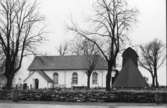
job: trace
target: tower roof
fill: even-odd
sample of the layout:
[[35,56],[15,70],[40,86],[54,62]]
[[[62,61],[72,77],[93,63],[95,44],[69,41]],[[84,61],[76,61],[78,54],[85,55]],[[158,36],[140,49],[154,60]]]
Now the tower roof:
[[122,55],[123,59],[123,64],[124,66],[126,62],[130,59],[131,59],[137,67],[138,63],[138,55],[135,50],[130,47],[128,47],[123,53]]
[[130,58],[134,57],[137,58],[138,56],[138,55],[135,50],[130,47],[129,47],[123,52],[122,57],[125,58]]

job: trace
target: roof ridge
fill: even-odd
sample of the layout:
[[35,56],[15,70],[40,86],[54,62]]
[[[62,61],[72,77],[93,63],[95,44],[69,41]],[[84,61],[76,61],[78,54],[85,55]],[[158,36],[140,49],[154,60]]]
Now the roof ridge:
[[[86,69],[88,68],[86,59],[85,57],[87,56],[81,55],[69,55],[67,56],[38,56],[34,57],[34,59],[30,65],[28,69],[30,70],[35,69],[39,69],[43,70],[48,69]],[[99,56],[98,58],[99,58],[97,65],[97,69],[106,69],[106,62],[103,58]]]

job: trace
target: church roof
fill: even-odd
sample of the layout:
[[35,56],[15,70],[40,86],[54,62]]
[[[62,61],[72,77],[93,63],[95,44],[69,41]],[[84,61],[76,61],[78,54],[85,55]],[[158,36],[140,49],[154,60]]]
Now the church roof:
[[[43,71],[38,71],[39,74],[48,82],[54,83],[53,82],[53,80]],[[30,73],[26,79],[25,78],[24,82],[30,78],[35,72],[31,72],[33,73]]]
[[[84,70],[88,69],[88,67],[89,65],[87,56],[36,56],[30,65],[28,69],[28,70],[32,71],[45,70]],[[95,69],[98,70],[107,70],[107,64],[103,58],[99,56],[98,59]]]

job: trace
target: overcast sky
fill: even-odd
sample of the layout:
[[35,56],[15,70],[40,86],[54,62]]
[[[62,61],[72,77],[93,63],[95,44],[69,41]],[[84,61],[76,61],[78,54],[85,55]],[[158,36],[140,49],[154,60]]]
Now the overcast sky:
[[[92,15],[93,8],[92,7],[92,3],[96,0],[38,0],[40,4],[40,13],[45,16],[45,20],[46,30],[49,33],[45,35],[48,37],[48,42],[46,42],[42,45],[39,48],[40,52],[45,53],[49,55],[53,55],[56,54],[56,48],[57,46],[65,41],[71,40],[71,39],[75,36],[68,32],[67,33],[66,26],[68,22],[70,22],[71,18],[78,23],[81,24],[85,23],[88,18]],[[162,40],[165,44],[166,40],[166,11],[165,7],[166,3],[166,0],[128,0],[128,3],[129,1],[131,7],[136,7],[139,11],[138,17],[138,21],[133,27],[133,31],[129,32],[129,36],[132,41],[132,43],[136,45],[146,43],[154,39],[155,38]],[[166,81],[166,69],[164,68],[160,70],[164,73],[158,76],[160,76],[160,83],[165,85]]]
[[[86,22],[90,15],[91,16],[93,15],[91,14],[93,10],[92,5],[95,0],[39,0],[41,8],[40,11],[45,17],[46,19],[46,31],[48,32],[47,36],[50,40],[47,44],[46,42],[47,46],[45,45],[43,46],[51,48],[47,50],[48,55],[49,54],[53,54],[56,52],[52,50],[61,43],[72,38],[74,36],[73,35],[66,31],[66,24],[70,21],[71,17],[76,22],[80,24],[82,24]],[[165,15],[165,1],[167,0],[128,0],[129,3],[131,7],[136,7],[139,11],[138,17],[138,21],[133,27],[133,31],[130,32],[129,35],[130,38],[134,44],[140,44],[148,42],[154,39],[155,38],[157,38],[164,41],[164,43],[166,39],[166,35],[165,20],[166,22]]]

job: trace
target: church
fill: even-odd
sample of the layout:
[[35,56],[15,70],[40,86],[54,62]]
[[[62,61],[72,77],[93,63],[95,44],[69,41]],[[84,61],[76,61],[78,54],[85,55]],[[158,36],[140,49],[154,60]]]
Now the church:
[[[51,88],[55,87],[62,88],[83,87],[86,87],[87,85],[87,76],[86,72],[88,69],[88,62],[86,56],[36,56],[30,65],[28,69],[29,70],[29,74],[25,80],[24,79],[24,84],[32,88],[38,89],[39,88]],[[103,88],[106,86],[106,82],[107,64],[103,58],[99,56],[98,60],[97,62],[90,78],[90,88],[93,88],[98,87]]]
[[[23,83],[27,85],[28,87],[36,89],[51,88],[64,88],[83,87],[87,87],[87,78],[88,78],[86,73],[88,69],[89,65],[87,56],[36,56],[30,65],[28,69],[29,70],[29,74],[25,79]],[[122,64],[122,68],[119,72],[113,71],[111,76],[111,80],[112,80],[111,86],[115,88],[143,88],[148,86],[145,79],[144,78],[138,68],[138,57],[137,53],[133,49],[129,47],[123,52],[122,57],[123,59]],[[95,68],[92,73],[90,79],[90,88],[105,88],[106,86],[106,82],[107,66],[108,68],[107,63],[102,57],[98,56],[98,59],[96,63]]]

